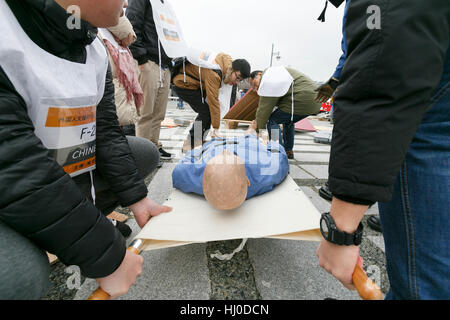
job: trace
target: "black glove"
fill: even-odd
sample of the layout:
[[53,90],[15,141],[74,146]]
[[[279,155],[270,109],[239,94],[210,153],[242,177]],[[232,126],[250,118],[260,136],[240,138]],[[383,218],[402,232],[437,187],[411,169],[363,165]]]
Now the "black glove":
[[316,97],[315,100],[316,102],[323,103],[329,100],[333,94],[337,87],[339,82],[338,80],[334,78],[330,78],[330,80],[326,83],[317,88],[315,91],[318,92]]

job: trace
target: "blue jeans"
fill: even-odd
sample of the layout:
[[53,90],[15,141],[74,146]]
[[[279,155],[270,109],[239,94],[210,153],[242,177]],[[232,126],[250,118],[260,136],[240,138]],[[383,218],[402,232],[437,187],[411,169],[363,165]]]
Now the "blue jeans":
[[[278,141],[285,149],[285,151],[293,151],[295,132],[295,123],[307,117],[307,115],[295,115],[294,113],[293,121],[291,121],[292,114],[276,109],[271,115],[268,121],[267,125],[267,129],[269,134],[269,138],[272,139],[272,130],[278,130],[273,132],[276,136],[276,132],[278,132],[278,137],[274,137],[273,141]],[[283,124],[283,135],[281,135],[280,124]]]
[[432,106],[425,115],[414,136],[394,186],[393,199],[388,203],[379,203],[380,216],[385,243],[387,267],[390,283],[390,290],[385,299],[450,299],[450,53],[450,49],[447,54],[443,77],[432,100]]
[[183,100],[179,97],[178,99],[177,108],[180,109],[184,109],[184,107]]

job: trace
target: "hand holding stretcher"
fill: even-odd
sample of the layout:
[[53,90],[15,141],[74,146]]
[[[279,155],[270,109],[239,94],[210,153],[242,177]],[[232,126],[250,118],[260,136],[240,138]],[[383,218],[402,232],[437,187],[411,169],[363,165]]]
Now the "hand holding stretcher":
[[[382,300],[382,294],[380,288],[370,279],[362,268],[358,265],[356,265],[352,278],[358,293],[362,299],[367,300]],[[110,300],[110,295],[99,287],[87,300]],[[137,239],[132,242],[130,246],[127,250],[131,251],[136,254],[140,254],[145,240]]]

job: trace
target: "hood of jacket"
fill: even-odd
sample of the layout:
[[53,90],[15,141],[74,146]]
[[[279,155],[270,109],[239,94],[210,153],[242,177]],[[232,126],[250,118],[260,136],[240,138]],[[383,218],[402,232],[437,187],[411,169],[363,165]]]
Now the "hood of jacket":
[[223,53],[218,53],[215,59],[216,63],[220,66],[222,73],[222,81],[223,79],[225,83],[228,83],[228,79],[231,73],[232,67],[232,57],[227,54]]

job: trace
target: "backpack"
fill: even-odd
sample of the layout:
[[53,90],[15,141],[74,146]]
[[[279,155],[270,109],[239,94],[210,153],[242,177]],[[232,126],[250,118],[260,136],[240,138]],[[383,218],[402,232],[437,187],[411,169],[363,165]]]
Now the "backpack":
[[[183,65],[185,65],[190,62],[188,61],[186,57],[180,57],[172,59],[171,67],[170,65],[169,68],[171,75],[171,82],[173,85],[173,80],[178,74],[183,73]],[[215,71],[219,76],[221,80],[222,78],[222,71],[220,70],[213,69],[213,71]],[[200,82],[200,80],[190,75],[185,75],[195,80]]]

